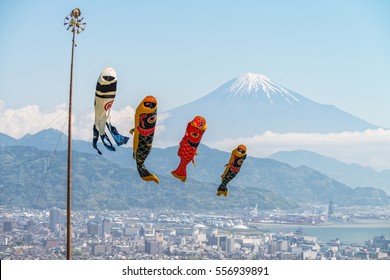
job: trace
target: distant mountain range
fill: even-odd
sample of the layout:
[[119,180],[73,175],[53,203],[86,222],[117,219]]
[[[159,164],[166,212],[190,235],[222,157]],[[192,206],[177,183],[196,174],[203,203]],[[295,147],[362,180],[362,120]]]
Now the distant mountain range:
[[[177,146],[164,149],[154,148],[146,162],[147,168],[157,174],[162,184],[147,183],[141,180],[135,170],[135,163],[131,156],[132,148],[119,147],[115,153],[102,149],[104,156],[99,156],[88,141],[74,141],[73,163],[73,204],[76,209],[125,209],[131,207],[146,207],[150,208],[169,207],[179,209],[227,209],[233,207],[242,209],[252,207],[256,204],[263,209],[272,209],[278,207],[284,209],[292,208],[300,204],[315,203],[327,203],[330,198],[338,205],[390,205],[390,197],[381,190],[368,187],[352,188],[314,170],[308,167],[293,167],[275,160],[249,157],[238,175],[229,185],[230,194],[227,199],[215,196],[224,167],[230,157],[229,153],[223,152],[201,145],[196,158],[197,168],[189,164],[188,169],[189,180],[184,184],[169,174],[178,165]],[[2,147],[0,151],[0,205],[35,207],[47,207],[56,206],[64,208],[66,191],[66,144],[63,140],[67,137],[58,131],[51,129],[26,137],[25,145],[19,146],[23,139],[17,140],[2,134],[0,136]]]
[[192,102],[167,111],[168,116],[161,124],[164,128],[159,136],[159,140],[172,141],[180,140],[184,133],[186,123],[197,115],[203,116],[209,125],[204,137],[205,141],[221,140],[228,138],[248,137],[261,134],[266,131],[282,133],[294,132],[311,133],[309,132],[326,133],[348,131],[363,131],[367,129],[372,129],[377,127],[331,105],[325,105],[314,102],[295,92],[278,85],[265,76],[260,74],[246,73],[225,83],[209,94]]
[[366,186],[370,186],[383,189],[390,195],[390,170],[385,170],[378,172],[368,167],[364,167],[357,164],[347,164],[332,158],[323,156],[313,152],[302,150],[296,151],[288,151],[278,152],[268,157],[276,160],[290,164],[294,167],[305,166],[315,169],[324,174],[348,185],[353,187]]

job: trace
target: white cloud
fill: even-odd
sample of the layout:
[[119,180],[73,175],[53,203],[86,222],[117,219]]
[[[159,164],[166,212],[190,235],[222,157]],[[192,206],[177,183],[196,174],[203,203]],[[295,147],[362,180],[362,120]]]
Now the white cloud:
[[[0,100],[0,132],[4,133],[17,139],[22,137],[27,134],[34,134],[44,129],[53,128],[58,129],[67,135],[68,111],[67,105],[64,104],[57,106],[50,110],[46,111],[41,111],[37,105],[30,105],[16,109],[7,108],[4,102]],[[94,112],[86,112],[86,113],[78,111],[73,108],[72,117],[72,131],[73,138],[90,141],[92,138],[92,131],[94,120]],[[111,115],[111,121],[121,134],[128,135],[130,130],[134,125],[134,109],[127,105],[126,107],[118,110],[112,110]]]
[[8,109],[3,101],[0,101],[0,132],[4,133],[15,138],[19,138],[28,133],[32,134],[51,127],[61,130],[65,123],[67,114],[67,109],[65,105],[59,105],[47,112],[40,112],[38,105],[30,105],[17,109]]
[[390,169],[390,161],[387,159],[390,158],[390,130],[379,129],[369,130],[361,132],[347,132],[322,134],[316,133],[291,133],[281,134],[268,131],[262,134],[251,137],[232,139],[226,139],[222,141],[205,143],[207,145],[214,148],[230,152],[239,144],[243,144],[247,146],[248,150],[248,155],[258,157],[266,157],[278,151],[307,150],[315,152],[326,156],[335,158],[347,163],[357,163],[363,166],[369,166],[378,170],[386,169]]
[[[38,105],[30,105],[16,109],[7,108],[5,102],[0,99],[0,132],[18,139],[27,134],[34,134],[42,130],[50,128],[54,128],[67,134],[68,112],[68,107],[64,104],[59,105],[48,111],[41,111]],[[73,107],[72,118],[72,135],[74,139],[92,141],[92,131],[94,120],[94,112],[81,112]],[[112,109],[110,119],[112,123],[122,135],[130,136],[129,130],[134,127],[134,121],[135,109],[129,106],[116,110]],[[156,137],[164,130],[164,125],[157,125]],[[166,112],[158,115],[158,122],[162,122],[167,116]]]
[[129,130],[130,132],[130,129],[134,128],[134,123],[135,109],[130,106],[127,106],[117,111],[116,110],[112,110],[111,115],[111,122],[118,130],[122,135],[126,135],[128,136],[130,135]]

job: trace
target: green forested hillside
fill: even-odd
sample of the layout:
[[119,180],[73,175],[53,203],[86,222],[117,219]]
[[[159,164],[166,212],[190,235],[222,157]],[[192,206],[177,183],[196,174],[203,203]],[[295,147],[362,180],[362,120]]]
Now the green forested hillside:
[[[297,204],[288,201],[280,196],[269,191],[253,187],[232,187],[231,194],[228,199],[215,196],[217,184],[197,182],[191,179],[184,183],[174,178],[159,175],[160,181],[159,185],[152,182],[145,182],[141,180],[136,172],[129,168],[122,168],[98,155],[74,152],[73,157],[72,196],[73,209],[125,209],[133,207],[188,209],[223,209],[233,207],[241,208],[252,207],[257,203],[259,208],[291,208]],[[42,151],[32,147],[13,146],[5,148],[0,151],[0,173],[1,183],[0,204],[11,206],[45,208],[56,206],[62,208],[66,208],[66,152],[56,152],[54,156],[48,151]]]
[[[327,203],[331,197],[335,203],[346,205],[390,205],[390,198],[382,190],[371,188],[361,188],[353,189],[307,167],[294,168],[288,165],[269,159],[248,158],[238,176],[229,185],[229,198],[215,196],[220,180],[219,176],[223,170],[223,163],[229,154],[204,147],[200,150],[204,156],[199,156],[197,167],[189,165],[188,172],[191,176],[185,183],[173,178],[169,172],[178,159],[172,148],[154,151],[155,155],[148,160],[148,164],[160,179],[160,184],[142,181],[131,164],[116,164],[98,155],[87,153],[73,152],[72,201],[74,209],[127,209],[133,207],[187,209],[223,209],[252,207],[257,204],[260,209],[272,209],[277,207],[284,209],[295,207],[300,204],[315,203]],[[66,165],[67,153],[63,151],[52,152],[39,150],[33,147],[19,146],[11,146],[0,149],[0,205],[25,207],[48,208],[54,206],[66,208]],[[205,153],[212,161],[206,158]]]

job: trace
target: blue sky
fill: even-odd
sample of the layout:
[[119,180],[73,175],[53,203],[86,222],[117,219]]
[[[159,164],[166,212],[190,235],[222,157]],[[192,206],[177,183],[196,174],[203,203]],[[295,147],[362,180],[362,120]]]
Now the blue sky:
[[42,111],[67,101],[71,43],[71,33],[62,28],[64,17],[75,7],[79,7],[88,24],[86,31],[77,37],[75,90],[81,109],[92,107],[95,83],[100,70],[107,65],[115,66],[119,76],[117,108],[127,105],[135,106],[145,94],[150,93],[159,97],[161,110],[183,104],[207,94],[226,81],[246,72],[263,73],[274,81],[320,103],[331,104],[377,125],[390,127],[390,87],[388,82],[390,68],[390,1],[384,1],[177,1],[17,1],[3,0],[0,22],[1,43],[0,47],[1,77],[7,77],[7,82],[3,83],[0,97],[8,108],[16,108],[30,104],[37,104]]
[[[274,1],[233,1],[229,0],[165,1],[106,1],[2,0],[0,23],[0,75],[3,79],[0,94],[0,131],[17,137],[46,128],[64,112],[68,103],[71,46],[71,33],[63,27],[64,18],[77,6],[87,21],[87,29],[77,37],[74,88],[74,111],[83,118],[89,136],[92,116],[95,85],[100,72],[106,66],[112,66],[118,71],[118,92],[113,108],[127,114],[131,108],[135,108],[145,95],[151,94],[157,97],[159,102],[159,112],[190,102],[209,93],[230,79],[247,72],[260,73],[268,76],[271,80],[312,100],[324,104],[331,104],[360,118],[379,126],[390,129],[390,1],[382,0],[363,1],[359,0],[299,1],[278,0]],[[388,146],[387,138],[381,133],[381,144]]]

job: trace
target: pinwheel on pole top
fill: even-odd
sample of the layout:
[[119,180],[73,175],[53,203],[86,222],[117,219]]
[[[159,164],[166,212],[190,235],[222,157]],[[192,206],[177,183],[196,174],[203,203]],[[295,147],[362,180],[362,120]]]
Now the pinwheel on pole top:
[[81,13],[80,9],[76,8],[74,9],[73,9],[69,15],[65,17],[64,24],[65,27],[70,31],[78,34],[85,30],[86,24],[83,17],[80,18],[81,14]]

